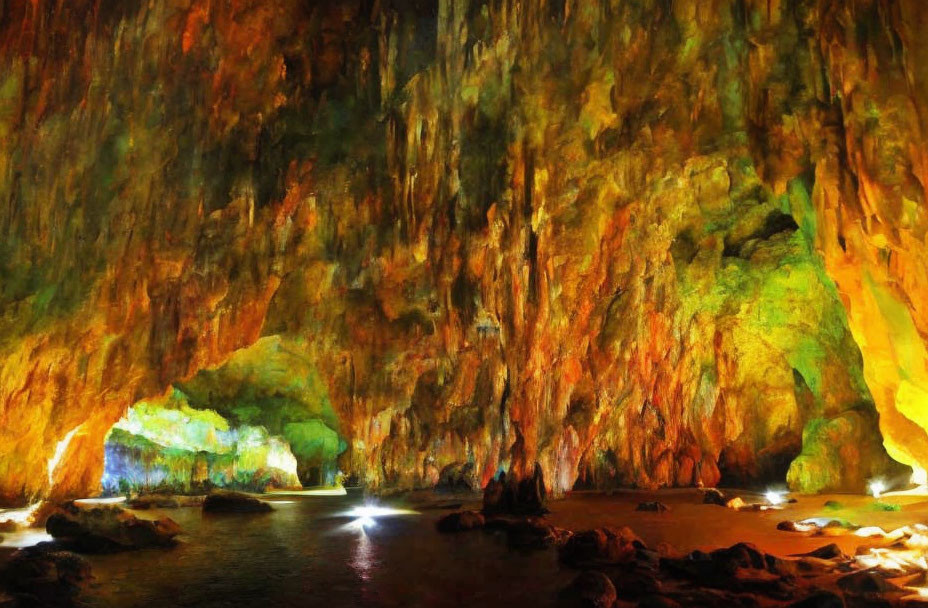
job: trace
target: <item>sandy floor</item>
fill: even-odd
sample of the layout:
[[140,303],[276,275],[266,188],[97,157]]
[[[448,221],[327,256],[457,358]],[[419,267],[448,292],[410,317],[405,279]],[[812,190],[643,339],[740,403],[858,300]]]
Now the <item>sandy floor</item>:
[[[887,530],[914,523],[928,523],[928,497],[903,496],[883,498],[880,503],[900,505],[900,511],[879,510],[873,497],[856,495],[831,495],[795,496],[798,502],[784,505],[782,510],[761,512],[751,511],[735,511],[718,506],[702,504],[702,495],[695,489],[654,491],[623,491],[608,495],[597,493],[573,493],[564,500],[551,501],[549,521],[557,526],[575,530],[604,525],[629,526],[649,545],[666,542],[683,551],[708,550],[741,542],[752,542],[767,552],[783,556],[808,551],[829,543],[836,543],[852,556],[862,540],[852,535],[833,537],[809,536],[776,530],[777,523],[786,519],[795,521],[816,517],[846,520],[859,526],[880,526]],[[637,512],[636,507],[640,502],[657,500],[670,507],[666,513]],[[730,490],[725,495],[740,496],[747,502],[764,502],[760,495]],[[839,502],[843,508],[837,509],[825,508],[824,503],[830,500]]]

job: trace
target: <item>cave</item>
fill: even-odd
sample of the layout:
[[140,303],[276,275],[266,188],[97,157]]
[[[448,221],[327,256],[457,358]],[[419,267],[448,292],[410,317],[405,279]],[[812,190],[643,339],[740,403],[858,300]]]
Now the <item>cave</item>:
[[928,145],[928,38],[925,0],[220,0],[0,0],[0,607],[306,606],[843,607],[928,606]]

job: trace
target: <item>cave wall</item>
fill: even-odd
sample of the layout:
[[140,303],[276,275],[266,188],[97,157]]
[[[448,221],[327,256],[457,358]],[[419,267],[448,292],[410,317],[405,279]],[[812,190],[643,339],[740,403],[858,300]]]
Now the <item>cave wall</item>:
[[[502,467],[524,473],[538,461],[556,493],[575,485],[684,485],[783,479],[802,490],[859,489],[868,477],[892,470],[884,449],[907,465],[926,461],[925,222],[921,128],[926,98],[919,1],[839,0],[490,0],[299,2],[161,0],[136,7],[109,1],[7,0],[0,9],[0,494],[7,501],[92,491],[103,473],[103,437],[131,404],[193,377],[267,334],[297,342],[321,374],[348,444],[341,465],[374,486],[432,485],[446,466],[472,462],[480,484]],[[75,430],[49,485],[48,460],[60,440]]]

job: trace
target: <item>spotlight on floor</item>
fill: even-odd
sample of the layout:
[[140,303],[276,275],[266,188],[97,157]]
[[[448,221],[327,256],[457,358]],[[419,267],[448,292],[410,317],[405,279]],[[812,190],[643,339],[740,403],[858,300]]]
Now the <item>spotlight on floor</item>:
[[885,482],[879,479],[876,479],[869,482],[869,490],[873,497],[879,499],[886,490]]
[[419,513],[415,511],[406,509],[397,509],[373,505],[365,505],[355,507],[345,513],[345,516],[355,518],[347,526],[352,529],[361,530],[377,527],[377,518],[389,517],[401,515],[414,515]]
[[765,495],[764,495],[769,504],[773,506],[778,506],[786,501],[786,492],[779,490],[770,489],[766,491]]

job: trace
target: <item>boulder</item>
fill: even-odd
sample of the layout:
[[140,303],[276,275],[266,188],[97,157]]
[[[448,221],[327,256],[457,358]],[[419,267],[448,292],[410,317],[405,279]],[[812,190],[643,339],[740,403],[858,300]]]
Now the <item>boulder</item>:
[[643,502],[638,504],[635,511],[646,512],[665,512],[670,510],[665,504],[658,501],[650,501],[648,502]]
[[794,554],[793,557],[809,557],[827,560],[834,559],[847,559],[847,557],[841,550],[837,544],[832,543],[832,544],[825,545],[807,553]]
[[889,582],[876,572],[869,570],[862,570],[844,576],[838,579],[837,584],[839,588],[849,594],[856,595],[884,594],[890,592],[895,592],[901,590],[897,586]]
[[841,596],[831,592],[825,591],[821,591],[789,605],[789,608],[845,608],[845,602]]
[[72,502],[63,505],[50,514],[46,522],[46,530],[55,540],[56,544],[67,549],[87,553],[110,552],[143,548],[172,546],[181,529],[174,521],[168,518],[153,520],[142,519],[120,507],[111,505],[88,508],[79,508]]
[[92,578],[89,563],[83,558],[76,554],[58,550],[50,543],[41,543],[35,546],[18,550],[0,570],[0,587],[7,589],[13,599],[12,606],[60,607],[73,606],[80,591]]
[[674,600],[665,596],[651,594],[643,597],[638,604],[638,608],[681,608],[681,604]]
[[725,502],[725,507],[730,509],[737,510],[741,510],[747,506],[743,499],[739,497],[735,497]]
[[436,485],[436,490],[455,491],[464,491],[471,492],[479,489],[479,483],[473,462],[462,463],[458,462],[447,465],[440,471],[438,481]]
[[646,549],[645,545],[632,530],[626,527],[619,529],[608,527],[579,532],[572,535],[560,549],[559,554],[560,559],[566,564],[573,567],[585,567],[599,565],[627,564],[636,560],[639,549]]
[[709,488],[704,491],[703,498],[703,504],[712,504],[725,507],[727,500],[722,492],[714,488]]
[[510,522],[506,528],[507,541],[510,548],[526,550],[538,550],[560,545],[567,541],[571,534],[570,532],[545,523],[537,519],[532,518]]
[[484,490],[483,508],[482,512],[486,515],[494,515],[507,514],[525,516],[542,515],[548,512],[546,506],[546,489],[542,470],[540,465],[536,463],[532,476],[519,480],[511,475],[507,477],[505,473],[501,473],[498,479],[491,479]]
[[570,585],[561,592],[561,601],[563,605],[581,608],[610,608],[615,604],[617,597],[616,589],[609,577],[600,572],[589,570],[578,575]]
[[730,547],[716,550],[709,553],[694,551],[682,559],[661,558],[661,570],[676,578],[682,578],[690,580],[700,587],[757,593],[779,597],[784,595],[790,568],[785,568],[791,563],[763,553],[750,543],[739,543]]
[[445,515],[436,522],[436,527],[440,533],[453,533],[472,530],[482,528],[485,523],[484,517],[481,513],[474,511],[461,511]]
[[202,508],[204,512],[213,513],[265,513],[273,510],[269,504],[246,494],[237,492],[217,492],[209,495],[204,499]]

